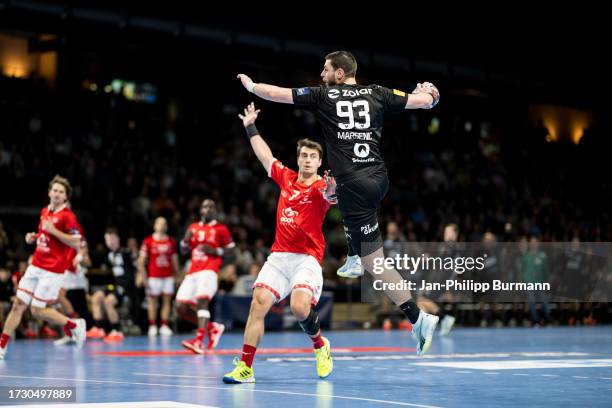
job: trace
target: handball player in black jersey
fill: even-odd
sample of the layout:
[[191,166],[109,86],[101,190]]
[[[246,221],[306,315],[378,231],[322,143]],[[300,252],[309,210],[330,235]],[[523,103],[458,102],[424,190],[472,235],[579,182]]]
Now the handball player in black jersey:
[[[337,272],[342,277],[357,277],[362,275],[364,269],[373,274],[375,260],[384,258],[382,240],[377,219],[377,208],[387,192],[389,183],[386,168],[380,152],[384,114],[401,112],[407,109],[431,109],[439,102],[439,90],[429,82],[419,83],[411,94],[377,85],[361,85],[356,82],[357,63],[353,55],[345,50],[327,54],[321,76],[324,85],[313,87],[287,88],[261,83],[256,83],[244,74],[237,75],[247,90],[264,99],[276,102],[292,104],[310,110],[314,113],[322,127],[328,154],[328,162],[336,179],[338,204],[342,214],[349,248],[348,260]],[[413,325],[413,332],[417,339],[417,354],[424,354],[429,348],[439,318],[419,310],[409,290],[396,290],[388,289],[384,292],[406,315]],[[385,282],[385,289],[403,281],[401,275],[393,268],[388,268],[384,264],[383,271],[376,274],[376,279]]]

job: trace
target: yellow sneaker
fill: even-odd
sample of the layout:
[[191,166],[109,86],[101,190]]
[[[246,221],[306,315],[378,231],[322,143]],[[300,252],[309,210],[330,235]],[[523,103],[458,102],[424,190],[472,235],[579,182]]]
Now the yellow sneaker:
[[315,359],[316,357],[316,363],[317,373],[320,378],[325,378],[329,376],[333,370],[333,361],[330,352],[330,343],[327,338],[323,337],[324,346],[318,349],[314,349]]
[[228,384],[251,383],[255,382],[254,372],[252,368],[247,366],[246,363],[240,360],[236,357],[233,362],[235,366],[234,370],[224,375],[223,382]]

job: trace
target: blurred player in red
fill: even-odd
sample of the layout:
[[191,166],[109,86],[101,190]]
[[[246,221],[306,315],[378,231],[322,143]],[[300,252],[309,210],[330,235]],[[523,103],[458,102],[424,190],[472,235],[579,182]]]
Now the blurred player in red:
[[54,324],[62,325],[66,334],[74,337],[77,345],[82,346],[85,340],[85,334],[86,324],[84,319],[71,319],[49,306],[57,301],[59,291],[62,285],[70,248],[78,248],[81,242],[81,237],[75,215],[66,205],[71,193],[71,186],[67,179],[57,176],[50,181],[48,193],[50,204],[41,210],[38,232],[27,233],[25,239],[28,244],[37,244],[31,264],[20,281],[17,291],[17,295],[6,321],[0,340],[0,359],[4,358],[10,337],[18,326],[25,311],[29,305],[34,316]]
[[[167,235],[167,229],[168,225],[166,219],[162,217],[157,217],[154,223],[154,233],[144,239],[140,249],[138,263],[137,286],[141,286],[146,280],[146,291],[148,299],[148,314],[149,326],[148,335],[152,337],[159,335],[164,336],[171,336],[173,333],[168,324],[171,308],[172,298],[174,294],[174,277],[179,270],[178,256],[176,250],[176,241]],[[157,316],[158,300],[161,295],[162,301],[160,326],[158,331],[157,322]],[[147,267],[145,273],[145,263]]]
[[205,349],[203,345],[204,336],[208,334],[208,342],[206,348],[211,349],[216,347],[225,328],[222,324],[210,321],[209,303],[216,293],[218,286],[218,279],[217,274],[222,263],[222,257],[234,248],[235,244],[227,227],[223,224],[218,222],[215,201],[206,198],[201,204],[200,215],[200,221],[189,226],[183,239],[180,243],[182,253],[191,252],[191,264],[188,272],[178,290],[176,297],[179,315],[187,320],[198,323],[197,335],[194,339],[182,341],[182,345],[197,354],[203,354]]
[[[87,313],[87,300],[86,296],[87,282],[85,275],[85,271],[87,267],[91,266],[91,261],[89,257],[88,249],[82,226],[77,223],[78,230],[82,238],[81,243],[78,249],[70,248],[67,261],[67,267],[64,276],[64,280],[58,296],[58,300],[63,310],[64,314],[71,318],[85,317]],[[59,346],[75,343],[73,337],[64,334],[64,336],[53,343]]]
[[236,367],[222,378],[225,383],[249,383],[255,381],[252,365],[256,349],[264,333],[264,319],[273,304],[291,295],[290,306],[302,329],[312,339],[318,377],[324,378],[330,375],[333,369],[333,361],[330,354],[330,342],[321,335],[319,317],[312,307],[317,303],[321,295],[323,281],[321,264],[325,247],[322,225],[330,206],[336,203],[335,192],[335,181],[325,173],[325,179],[317,174],[322,162],[322,147],[317,143],[307,139],[298,140],[297,155],[298,173],[286,167],[274,157],[270,149],[255,127],[255,121],[259,113],[251,102],[241,117],[253,150],[268,174],[281,189],[277,207],[276,232],[272,252],[260,272],[254,284],[253,298],[246,326],[241,361],[235,361]]

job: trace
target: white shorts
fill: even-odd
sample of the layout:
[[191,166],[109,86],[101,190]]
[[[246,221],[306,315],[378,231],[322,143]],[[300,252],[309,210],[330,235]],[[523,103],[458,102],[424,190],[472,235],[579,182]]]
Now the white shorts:
[[75,273],[68,270],[65,270],[64,277],[62,287],[66,290],[75,290],[79,289],[88,290],[88,283],[87,279],[84,274],[84,272],[80,270]]
[[186,275],[177,292],[176,299],[177,302],[186,303],[196,305],[199,298],[200,299],[212,299],[217,292],[218,284],[218,278],[217,273],[211,270],[203,270]]
[[148,277],[147,279],[146,292],[148,296],[157,297],[161,295],[174,295],[174,277],[167,277],[163,278],[157,277]]
[[274,252],[267,259],[258,275],[253,287],[261,287],[266,289],[272,293],[278,302],[285,298],[294,290],[300,290],[308,292],[313,295],[312,301],[313,305],[316,305],[321,295],[323,282],[322,272],[322,268],[315,258],[310,255],[284,252]]
[[25,303],[32,306],[42,308],[57,302],[59,292],[64,283],[64,273],[54,273],[29,264],[24,275],[19,282],[17,293],[17,297]]

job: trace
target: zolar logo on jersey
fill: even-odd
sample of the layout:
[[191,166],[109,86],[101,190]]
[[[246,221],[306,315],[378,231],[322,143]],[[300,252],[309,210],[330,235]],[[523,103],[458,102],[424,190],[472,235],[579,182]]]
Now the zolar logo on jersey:
[[[356,97],[362,95],[371,95],[372,93],[372,89],[367,88],[364,88],[355,90],[343,89],[342,92],[342,96],[345,97]],[[331,99],[337,99],[340,95],[340,90],[336,89],[332,89],[328,91],[328,97]]]
[[296,211],[291,208],[292,207],[288,207],[282,210],[282,214],[280,218],[280,221],[284,223],[292,223],[294,222],[294,218],[298,216],[299,212]]

